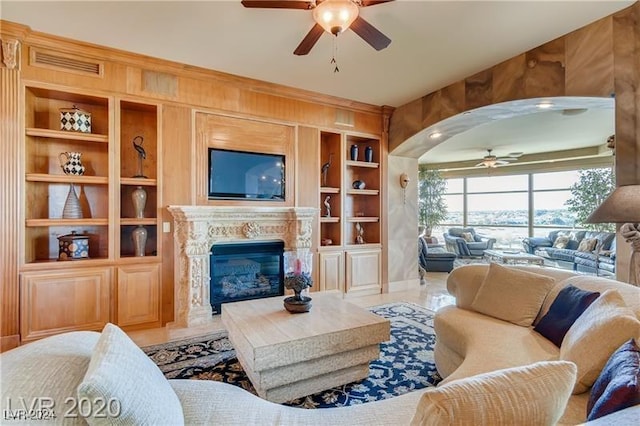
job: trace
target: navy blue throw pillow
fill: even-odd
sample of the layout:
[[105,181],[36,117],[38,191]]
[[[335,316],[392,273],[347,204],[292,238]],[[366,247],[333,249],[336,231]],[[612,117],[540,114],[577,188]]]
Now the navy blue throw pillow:
[[599,297],[600,293],[586,291],[570,285],[561,290],[551,305],[549,310],[545,316],[541,319],[534,329],[557,346],[560,347],[564,336],[575,321],[588,307],[592,303]]
[[630,339],[612,354],[593,386],[590,395],[587,407],[587,420],[592,420],[635,405],[640,404],[640,349],[634,340]]

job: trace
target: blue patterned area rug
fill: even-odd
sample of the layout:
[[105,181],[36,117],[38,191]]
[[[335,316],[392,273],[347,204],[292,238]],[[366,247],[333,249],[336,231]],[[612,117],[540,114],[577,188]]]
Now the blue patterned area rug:
[[[435,386],[441,379],[436,371],[433,355],[435,336],[433,329],[433,312],[417,305],[409,303],[392,303],[368,308],[371,312],[389,319],[391,324],[391,341],[381,343],[380,358],[370,363],[370,373],[367,379],[330,389],[302,398],[284,404],[302,408],[323,408],[347,406],[389,398],[430,386]],[[235,355],[232,345],[224,331],[218,334],[141,348],[159,367],[167,378],[174,379],[214,380],[232,384],[243,388],[255,394],[253,387],[244,372]]]

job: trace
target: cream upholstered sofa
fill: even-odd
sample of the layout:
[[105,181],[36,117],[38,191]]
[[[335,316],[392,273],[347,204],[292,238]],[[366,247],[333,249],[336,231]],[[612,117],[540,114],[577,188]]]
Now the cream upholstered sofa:
[[[283,406],[266,401],[240,388],[220,382],[192,380],[166,380],[156,365],[116,326],[108,323],[102,332],[74,332],[46,338],[9,351],[0,355],[0,375],[1,383],[0,410],[10,424],[33,423],[38,419],[38,424],[130,424],[318,425],[547,425],[556,424],[565,411],[579,371],[574,363],[556,360],[525,363],[521,358],[503,364],[515,364],[513,368],[501,369],[499,360],[509,358],[509,349],[496,354],[498,360],[487,360],[489,368],[473,367],[483,374],[473,375],[465,351],[444,367],[449,369],[446,384],[409,393],[385,400],[348,407],[308,410]],[[597,420],[601,424],[623,424],[637,415],[636,411],[623,410]],[[439,345],[440,355],[447,351],[444,345]],[[455,273],[456,280],[463,275]],[[465,378],[453,380],[457,375]]]
[[[436,313],[434,325],[436,335],[435,358],[437,370],[444,379],[440,386],[459,379],[494,370],[525,365],[544,360],[569,359],[567,346],[571,343],[571,327],[559,348],[536,331],[534,327],[547,312],[560,291],[568,285],[584,290],[601,293],[601,297],[608,290],[614,290],[619,293],[629,310],[621,326],[614,326],[612,331],[599,330],[596,323],[586,337],[595,339],[577,356],[584,358],[609,355],[624,341],[632,337],[638,342],[640,337],[640,288],[622,282],[592,276],[575,274],[569,271],[531,266],[520,266],[501,269],[534,273],[549,278],[546,289],[534,289],[541,284],[525,279],[493,273],[499,266],[492,265],[468,265],[457,268],[448,276],[447,290],[456,297],[456,305],[443,308]],[[577,384],[560,421],[561,424],[578,424],[586,421],[589,396],[588,379],[586,384]],[[635,406],[589,423],[599,424],[640,424],[640,406]],[[491,291],[482,292],[485,281],[496,282],[503,281]],[[601,369],[601,364],[599,370],[585,373],[578,366],[578,383],[584,376],[598,374]],[[515,325],[519,321],[527,321],[523,317],[528,309],[532,326]],[[588,326],[588,308],[581,317],[582,324]],[[579,360],[579,364],[593,360]],[[509,294],[510,290],[515,288],[516,292]]]
[[[556,361],[539,363],[524,367],[493,372],[454,382],[442,387],[425,389],[385,400],[347,407],[309,410],[283,406],[266,401],[240,388],[222,382],[193,380],[167,380],[149,358],[116,326],[108,324],[102,332],[73,332],[47,338],[0,354],[0,371],[2,382],[0,405],[5,420],[17,424],[57,424],[177,425],[182,424],[257,425],[427,425],[462,424],[486,425],[515,424],[550,425],[555,423],[564,409],[576,376],[576,366],[570,362]],[[523,407],[512,404],[514,400],[527,399],[530,403]],[[20,411],[25,407],[32,409],[28,414]]]

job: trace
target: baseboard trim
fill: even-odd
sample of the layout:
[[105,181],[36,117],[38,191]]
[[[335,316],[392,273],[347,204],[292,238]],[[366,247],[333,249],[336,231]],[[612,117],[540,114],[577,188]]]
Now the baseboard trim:
[[20,334],[16,335],[4,336],[0,337],[0,352],[4,352],[19,346],[20,344]]
[[389,292],[390,293],[394,292],[405,291],[419,288],[420,284],[419,279],[415,279],[405,280],[402,281],[390,282],[388,286]]

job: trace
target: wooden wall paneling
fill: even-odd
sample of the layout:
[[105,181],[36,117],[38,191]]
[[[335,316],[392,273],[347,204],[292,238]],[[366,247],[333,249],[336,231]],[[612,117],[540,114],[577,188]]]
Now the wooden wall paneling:
[[[295,170],[297,178],[296,187],[296,206],[301,207],[312,207],[317,209],[320,202],[318,191],[318,182],[320,182],[320,133],[318,129],[299,125],[297,135]],[[310,290],[317,291],[320,289],[319,274],[319,258],[317,249],[320,245],[320,234],[319,219],[320,211],[314,217],[312,224],[312,241],[311,250],[313,254],[313,282],[318,284],[313,286]]]
[[493,74],[492,70],[484,70],[469,77],[464,80],[465,84],[465,103],[467,109],[474,109],[492,103]]
[[389,181],[389,150],[388,146],[389,140],[390,120],[395,108],[385,105],[382,109],[381,124],[382,130],[380,144],[380,201],[380,222],[379,227],[381,235],[379,240],[382,244],[381,257],[381,292],[386,294],[389,290],[389,237],[389,188],[385,183]]
[[[196,203],[215,205],[288,206],[295,206],[295,127],[291,125],[245,118],[198,112],[195,122],[197,164],[196,165]],[[285,202],[226,200],[208,200],[207,195],[208,147],[254,152],[285,154],[285,189],[286,197]]]
[[21,341],[29,341],[59,333],[77,330],[93,330],[100,331],[105,324],[110,320],[111,305],[110,300],[112,272],[110,267],[102,268],[76,268],[59,271],[29,272],[23,273],[21,277],[20,313],[21,321]]
[[552,41],[526,52],[525,57],[526,62],[525,81],[525,97],[545,97],[562,96],[565,92],[565,42],[561,37]]
[[606,17],[587,26],[570,33],[564,37],[566,41],[566,69],[565,96],[599,96],[608,97],[614,92],[614,79],[613,72],[614,56],[612,40],[612,17]]
[[163,232],[161,240],[162,272],[162,323],[172,322],[174,318],[174,255],[173,220],[172,216],[165,207],[169,205],[185,205],[194,204],[195,199],[192,182],[192,177],[194,172],[193,153],[195,148],[191,137],[185,139],[185,135],[192,135],[192,112],[190,107],[171,105],[164,105],[159,112],[161,119],[162,161],[159,172],[159,177],[165,184],[159,183],[158,187],[162,195],[161,211],[159,215],[163,223],[169,226],[170,232]]
[[627,9],[624,13],[614,16],[613,23],[613,49],[615,58],[614,69],[614,77],[616,98],[615,102],[616,156],[616,177],[618,185],[640,184],[640,4],[637,3],[635,8]]
[[[0,209],[2,213],[0,221],[0,257],[2,264],[0,271],[2,301],[0,303],[2,310],[0,314],[0,352],[15,346],[19,341],[19,291],[18,266],[21,262],[23,252],[20,232],[24,218],[24,209],[22,209],[23,169],[24,160],[23,143],[23,120],[22,116],[23,104],[20,86],[20,72],[19,68],[9,69],[4,63],[0,62],[0,127],[0,142],[3,154],[0,160],[0,179],[4,188],[0,192]],[[3,42],[8,39],[3,37]]]
[[[492,103],[499,103],[517,99],[521,99],[525,97],[525,88],[526,58],[526,54],[521,54],[501,63],[492,68],[493,73],[492,84]],[[449,114],[444,117],[449,117]]]

